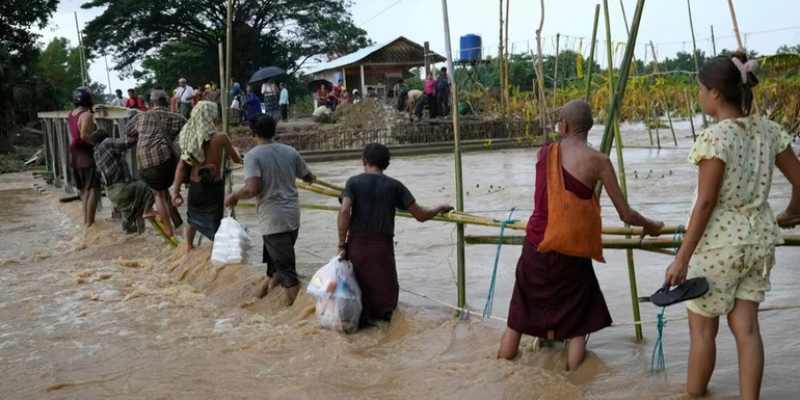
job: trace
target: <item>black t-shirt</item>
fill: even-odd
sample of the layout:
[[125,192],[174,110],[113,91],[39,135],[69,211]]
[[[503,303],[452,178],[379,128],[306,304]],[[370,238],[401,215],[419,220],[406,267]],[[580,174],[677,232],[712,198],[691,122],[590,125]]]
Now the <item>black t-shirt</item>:
[[364,173],[350,178],[346,183],[343,196],[351,199],[353,203],[352,210],[352,216],[349,229],[351,233],[394,235],[394,221],[396,209],[407,210],[415,201],[414,197],[406,187],[396,179],[380,174],[370,174]]

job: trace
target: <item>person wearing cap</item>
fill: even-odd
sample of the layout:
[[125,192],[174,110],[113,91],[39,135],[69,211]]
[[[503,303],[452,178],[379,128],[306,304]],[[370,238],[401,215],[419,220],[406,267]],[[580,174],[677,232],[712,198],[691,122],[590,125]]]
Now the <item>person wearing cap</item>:
[[67,119],[69,132],[69,143],[70,161],[75,185],[79,191],[82,202],[83,222],[86,227],[91,226],[94,222],[99,197],[100,181],[93,157],[93,145],[90,138],[91,133],[96,129],[92,112],[93,100],[89,89],[85,87],[80,87],[73,92],[73,102],[76,108],[69,112]]
[[177,104],[177,110],[185,119],[189,118],[193,103],[194,91],[192,87],[187,84],[187,80],[184,78],[180,78],[178,81],[178,86],[175,90],[175,96]]
[[150,188],[153,192],[159,220],[164,226],[165,233],[169,236],[173,236],[174,232],[171,222],[177,227],[183,223],[182,219],[169,200],[168,190],[171,186],[180,153],[176,141],[181,129],[187,120],[180,115],[167,111],[168,97],[165,91],[158,89],[151,91],[151,102],[153,106],[149,112],[135,114],[128,122],[126,134],[130,139],[137,141],[136,154],[140,177]]
[[97,129],[91,136],[91,141],[95,143],[94,156],[97,168],[102,178],[107,196],[117,210],[122,213],[122,229],[127,233],[142,233],[144,229],[144,215],[153,215],[152,207],[154,200],[152,192],[143,181],[134,179],[131,174],[125,158],[128,150],[136,145],[136,141],[129,137],[110,138],[107,132]]

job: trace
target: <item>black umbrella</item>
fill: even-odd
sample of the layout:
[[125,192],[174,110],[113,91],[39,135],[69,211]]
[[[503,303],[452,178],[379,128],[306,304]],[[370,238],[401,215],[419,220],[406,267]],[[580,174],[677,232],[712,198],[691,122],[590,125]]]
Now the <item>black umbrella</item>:
[[326,86],[327,89],[330,90],[333,88],[333,83],[325,79],[318,79],[312,81],[308,83],[308,87],[312,92],[316,92],[320,86]]
[[278,67],[273,66],[269,66],[260,69],[253,74],[250,79],[249,82],[250,84],[274,78],[285,74],[284,70]]

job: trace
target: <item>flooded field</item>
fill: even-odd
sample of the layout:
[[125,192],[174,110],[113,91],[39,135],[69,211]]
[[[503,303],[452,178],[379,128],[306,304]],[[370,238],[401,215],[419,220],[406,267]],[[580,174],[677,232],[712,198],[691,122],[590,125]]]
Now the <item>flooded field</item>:
[[[575,398],[638,399],[683,398],[689,332],[685,320],[670,321],[665,329],[666,372],[650,373],[650,356],[656,335],[654,324],[645,324],[645,343],[634,341],[630,297],[624,251],[606,251],[607,264],[594,265],[616,325],[590,337],[588,361],[575,373],[563,373],[565,358],[560,346],[531,352],[526,338],[522,355],[512,362],[494,360],[503,322],[452,319],[452,310],[404,289],[450,304],[456,303],[454,225],[398,219],[395,241],[401,290],[400,309],[392,323],[346,336],[318,329],[313,313],[313,302],[304,295],[290,308],[283,307],[280,289],[262,299],[255,298],[264,274],[254,208],[239,207],[236,214],[250,228],[255,244],[249,265],[218,268],[208,263],[209,243],[188,255],[165,246],[155,235],[125,236],[110,218],[110,207],[105,207],[96,226],[86,231],[78,226],[78,203],[59,204],[59,192],[36,192],[29,174],[0,175],[0,234],[0,372],[0,399],[253,399],[377,399],[571,399]],[[661,130],[663,151],[632,147],[625,151],[628,185],[634,207],[671,225],[685,224],[691,208],[696,175],[685,159],[692,139],[681,129],[676,149],[667,130]],[[465,204],[468,212],[504,219],[513,206],[515,219],[527,219],[531,213],[535,148],[464,154]],[[767,359],[762,393],[766,399],[795,399],[800,389],[794,367],[800,354],[800,310],[766,312],[760,317]],[[394,159],[386,173],[404,182],[422,205],[453,202],[452,156],[440,155]],[[304,210],[297,252],[300,273],[306,278],[335,254],[337,240],[334,212]],[[800,304],[799,248],[779,248],[765,307]],[[484,309],[496,248],[492,246],[467,246],[467,292],[470,308]],[[732,336],[723,321],[718,340],[717,369],[711,383],[712,399],[738,398],[737,359]],[[493,315],[504,318],[509,303],[519,246],[502,247]],[[642,296],[660,287],[669,257],[636,251],[636,272]],[[362,169],[357,161],[314,163],[310,167],[321,179],[339,184]],[[776,213],[788,203],[790,186],[777,175],[770,198]],[[646,133],[636,127],[624,127],[626,141],[638,146],[649,143]],[[604,224],[620,226],[608,200],[603,198]],[[301,202],[334,205],[337,201],[303,192]],[[642,303],[642,318],[653,321],[658,310]],[[467,234],[498,234],[498,229],[467,227]],[[668,319],[685,317],[685,310],[679,305],[667,310]],[[594,130],[591,139],[597,141],[601,131]]]

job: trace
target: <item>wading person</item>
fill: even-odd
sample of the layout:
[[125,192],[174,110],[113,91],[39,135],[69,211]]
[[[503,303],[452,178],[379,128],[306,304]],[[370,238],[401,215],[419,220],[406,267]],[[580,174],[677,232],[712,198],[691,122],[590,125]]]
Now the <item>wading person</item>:
[[294,245],[298,236],[300,221],[300,212],[295,181],[298,177],[307,182],[313,182],[315,178],[298,152],[291,146],[274,142],[276,123],[269,115],[258,115],[253,122],[252,128],[258,144],[245,155],[245,185],[226,199],[225,203],[226,207],[233,207],[242,199],[257,197],[258,202],[257,211],[260,229],[263,235],[263,260],[267,265],[267,275],[269,279],[265,291],[279,285],[286,289],[288,305],[293,303],[299,290],[299,282],[296,271]]
[[152,217],[153,194],[149,187],[142,181],[133,179],[130,173],[125,157],[128,150],[136,145],[136,142],[126,137],[114,139],[110,138],[107,133],[101,130],[97,130],[92,135],[92,140],[95,144],[94,153],[95,162],[104,182],[106,194],[116,209],[122,213],[122,229],[127,233],[144,233],[144,216]]
[[224,214],[225,186],[223,171],[223,154],[233,162],[241,163],[241,159],[231,143],[228,136],[217,132],[215,125],[219,117],[217,104],[210,101],[201,101],[193,108],[191,117],[183,127],[179,137],[181,152],[181,159],[178,164],[172,188],[172,202],[175,207],[180,207],[183,203],[180,186],[188,179],[187,223],[185,229],[185,235],[187,250],[192,250],[196,231],[213,241]]
[[716,356],[715,338],[718,331],[720,316],[725,316],[736,341],[739,364],[740,394],[742,399],[755,399],[759,397],[764,361],[764,354],[758,319],[758,308],[770,287],[769,274],[775,262],[774,246],[783,241],[768,200],[775,165],[793,184],[793,199],[784,216],[799,215],[800,163],[791,148],[791,137],[777,124],[759,115],[750,115],[753,97],[752,89],[759,82],[753,72],[755,62],[748,62],[744,54],[713,58],[703,65],[698,76],[700,85],[699,98],[703,111],[719,122],[700,133],[689,155],[689,161],[698,166],[697,195],[683,243],[667,270],[665,280],[674,286],[692,277],[705,277],[710,285],[706,295],[687,302],[690,333],[690,345],[687,378],[687,392],[694,397],[704,395],[713,372]]
[[344,189],[341,206],[337,220],[339,243],[339,250],[352,262],[355,275],[361,289],[363,309],[361,318],[362,326],[375,321],[389,321],[398,303],[399,287],[394,252],[394,222],[396,209],[407,210],[420,222],[430,220],[439,214],[448,212],[453,209],[448,205],[442,205],[431,209],[420,206],[407,188],[399,181],[383,174],[390,162],[390,150],[382,144],[373,143],[366,146],[363,152],[362,163],[364,167],[364,173],[349,178]]
[[544,147],[538,153],[534,199],[534,211],[528,222],[525,242],[517,265],[515,285],[509,307],[507,328],[502,338],[498,358],[513,359],[518,351],[521,333],[545,339],[567,340],[568,370],[575,370],[584,359],[586,336],[611,325],[612,321],[603,295],[592,266],[592,258],[602,262],[601,217],[599,203],[592,190],[598,182],[603,184],[622,221],[628,224],[643,227],[646,234],[657,234],[663,225],[642,216],[627,204],[618,185],[614,168],[606,155],[591,148],[587,142],[587,135],[593,124],[591,108],[584,100],[574,100],[561,107],[558,126],[561,141]]
[[168,191],[173,181],[180,151],[177,146],[176,141],[182,127],[186,121],[181,115],[167,111],[168,101],[167,94],[162,90],[152,90],[151,95],[151,101],[153,108],[149,111],[135,115],[129,121],[127,125],[127,136],[137,142],[136,154],[140,178],[150,187],[153,192],[158,215],[168,237],[174,236],[173,223],[176,228],[181,225],[182,221],[177,211],[172,205]]
[[82,208],[83,222],[85,226],[91,226],[94,222],[99,199],[100,177],[96,169],[93,154],[93,145],[90,138],[95,129],[94,118],[92,112],[93,100],[89,89],[85,87],[79,87],[73,94],[73,102],[76,108],[71,111],[68,115],[69,142],[70,162],[76,186],[79,191],[82,202]]

